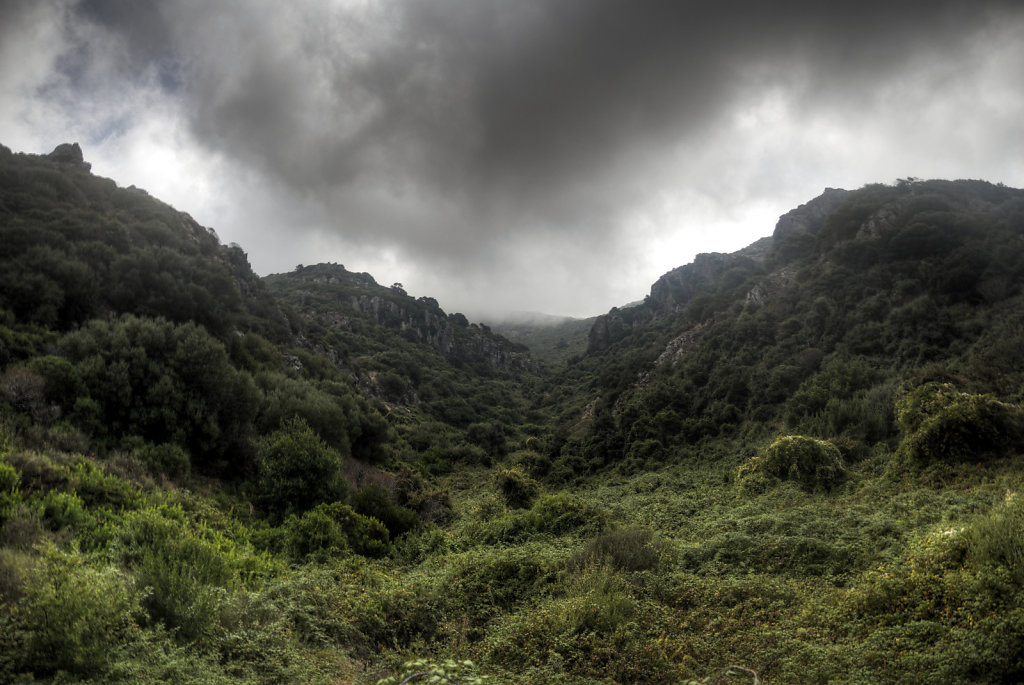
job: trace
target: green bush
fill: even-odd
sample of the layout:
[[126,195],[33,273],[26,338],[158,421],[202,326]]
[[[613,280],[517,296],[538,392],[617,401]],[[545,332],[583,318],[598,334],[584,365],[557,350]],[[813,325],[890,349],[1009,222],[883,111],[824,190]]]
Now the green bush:
[[519,509],[529,508],[534,502],[540,491],[539,483],[530,477],[518,466],[507,469],[500,468],[496,470],[493,483],[496,490],[508,506]]
[[348,493],[348,485],[343,473],[343,457],[338,451],[328,446],[301,417],[293,417],[282,422],[281,427],[260,441],[258,448],[257,496],[261,504],[274,514],[283,515],[307,510],[322,502],[344,501]]
[[66,555],[51,551],[47,554],[38,570],[27,582],[17,617],[17,628],[26,637],[19,670],[46,678],[62,670],[80,679],[101,675],[109,665],[114,654],[113,645],[122,644],[138,632],[137,621],[140,617],[139,601],[140,593],[132,579],[112,567],[91,566],[78,554]]
[[368,557],[383,557],[389,550],[389,531],[379,520],[356,513],[350,506],[337,502],[321,504],[301,516],[291,515],[285,523],[287,551],[295,561],[302,561],[308,558],[322,559],[352,551]]
[[600,532],[608,524],[605,512],[576,496],[566,492],[561,492],[554,494],[541,495],[526,515],[526,519],[530,526],[539,533],[561,535],[573,532],[588,533]]
[[545,593],[554,588],[564,560],[542,547],[524,545],[505,549],[485,547],[458,554],[449,554],[444,561],[443,582],[450,609],[457,615],[465,615],[476,626],[482,625],[493,618]]
[[9,464],[4,461],[0,461],[0,528],[10,515],[18,498],[16,489],[20,479],[20,473],[15,467]]
[[150,588],[142,603],[151,620],[163,623],[185,642],[211,636],[216,626],[224,603],[235,593],[247,587],[254,587],[277,570],[269,559],[255,555],[250,548],[238,544],[204,525],[192,526],[186,520],[184,512],[178,506],[132,512],[127,515],[113,546],[122,563],[131,570],[140,586]]
[[458,661],[451,659],[440,662],[428,661],[424,659],[419,659],[405,662],[400,673],[377,681],[377,685],[400,685],[422,679],[425,683],[446,682],[455,683],[459,685],[483,685],[489,680],[487,676],[478,675],[473,661],[465,660]]
[[1019,496],[1013,496],[990,513],[975,520],[970,527],[968,536],[970,552],[976,564],[984,566],[1004,567],[1018,584],[1024,585],[1024,504]]
[[95,462],[85,459],[80,459],[72,465],[70,482],[74,490],[88,507],[104,507],[112,509],[135,508],[142,505],[144,499],[138,488],[134,485],[113,475],[108,474]]
[[990,395],[979,395],[959,392],[951,384],[931,382],[899,396],[896,406],[897,419],[904,435],[897,453],[900,459],[910,463],[925,464],[935,462],[959,463],[977,461],[994,454],[998,454],[1019,444],[1024,432],[1024,409],[1019,405],[1002,403]]
[[188,476],[190,469],[190,456],[182,447],[174,443],[152,444],[147,443],[137,450],[140,459],[152,473],[165,475],[170,478],[182,478]]
[[418,528],[421,522],[417,514],[410,509],[393,502],[385,489],[381,485],[374,483],[359,490],[352,498],[354,510],[362,516],[372,518],[381,523],[386,527],[392,539],[396,539],[406,533]]
[[616,570],[635,571],[650,570],[656,568],[659,562],[659,554],[652,540],[652,532],[639,526],[615,529],[591,539],[569,561],[568,565],[571,570],[596,565],[607,565]]
[[82,531],[93,523],[94,519],[85,508],[83,500],[77,494],[51,491],[42,498],[42,517],[44,522],[51,530],[58,531],[65,528],[70,528],[78,532]]
[[793,481],[806,491],[829,490],[846,476],[841,454],[834,445],[827,441],[797,435],[780,437],[760,453],[742,465],[737,472],[737,482],[742,492],[752,495],[763,491],[780,481]]

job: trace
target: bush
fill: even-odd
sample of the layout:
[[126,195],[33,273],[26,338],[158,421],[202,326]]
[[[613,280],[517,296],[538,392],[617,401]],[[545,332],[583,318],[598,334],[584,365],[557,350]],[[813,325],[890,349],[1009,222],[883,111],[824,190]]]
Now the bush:
[[374,483],[358,491],[353,498],[353,508],[362,516],[372,518],[384,525],[390,533],[391,538],[396,539],[407,532],[417,529],[421,523],[417,514],[410,509],[392,502],[387,492],[381,485]]
[[652,542],[652,533],[648,530],[637,526],[612,530],[589,540],[580,551],[571,558],[568,564],[569,569],[577,569],[595,565],[606,565],[617,570],[634,571],[652,570],[657,567],[659,560],[658,551]]
[[596,533],[604,529],[607,523],[607,518],[604,512],[574,495],[564,492],[541,496],[526,515],[527,520],[532,528],[541,534],[561,535],[574,532]]
[[20,474],[16,468],[4,461],[0,461],[0,528],[2,526],[13,510],[14,505],[17,499],[17,493],[16,488],[20,480]]
[[996,566],[1006,568],[1014,580],[1020,585],[1024,585],[1024,504],[1018,496],[1013,496],[991,513],[976,520],[970,528],[968,539],[970,552],[976,564],[980,566]]
[[896,404],[897,421],[905,434],[897,453],[901,460],[912,463],[925,464],[938,461],[953,463],[976,461],[1004,451],[1019,443],[1024,433],[1024,410],[1021,406],[1000,402],[990,395],[978,395],[959,392],[950,384],[931,382],[909,392],[904,392]]
[[85,508],[83,500],[75,494],[52,491],[46,493],[42,501],[42,517],[45,524],[52,530],[58,531],[68,527],[80,532],[92,523],[94,519]]
[[287,552],[297,561],[302,561],[310,557],[321,560],[331,556],[342,554],[350,550],[368,557],[379,557],[385,555],[389,549],[389,531],[380,521],[357,513],[350,507],[339,502],[321,504],[300,516],[291,515],[285,523]]
[[827,441],[797,435],[780,437],[758,455],[749,460],[738,469],[737,481],[743,493],[754,494],[764,491],[779,481],[783,480],[795,482],[806,491],[829,490],[846,476],[841,454],[835,446]]
[[539,483],[525,474],[521,467],[513,467],[509,469],[497,469],[494,478],[494,486],[496,490],[508,506],[520,509],[528,508],[532,505],[539,493],[540,488]]
[[307,510],[322,502],[344,501],[348,493],[348,485],[343,474],[343,459],[340,453],[326,444],[301,417],[293,417],[282,422],[280,429],[260,441],[258,448],[258,476],[257,483],[258,499],[269,511],[280,515]]
[[130,579],[112,567],[91,567],[77,554],[65,555],[50,551],[45,558],[41,568],[28,581],[18,615],[18,627],[26,639],[20,669],[44,677],[62,671],[81,677],[97,676],[106,669],[113,655],[112,645],[122,643],[137,630],[136,621],[141,614],[138,603],[139,595]]
[[106,507],[111,509],[136,508],[142,504],[143,497],[138,488],[130,483],[107,473],[95,463],[89,460],[81,459],[72,466],[70,481],[74,489],[88,507]]
[[147,443],[138,450],[138,455],[140,459],[151,473],[164,475],[170,478],[180,478],[188,476],[190,469],[190,458],[187,452],[181,447],[175,443],[152,444]]

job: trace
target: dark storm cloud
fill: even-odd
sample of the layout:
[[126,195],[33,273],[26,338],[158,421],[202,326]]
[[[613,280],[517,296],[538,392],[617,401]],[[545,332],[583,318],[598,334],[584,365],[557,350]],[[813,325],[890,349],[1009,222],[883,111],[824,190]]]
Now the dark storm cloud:
[[1017,4],[994,2],[719,2],[580,0],[538,1],[442,0],[339,6],[326,3],[236,3],[227,17],[224,3],[138,3],[125,0],[91,0],[81,6],[82,14],[125,36],[126,54],[136,68],[148,58],[165,70],[186,62],[192,126],[203,141],[257,164],[295,188],[332,191],[365,180],[423,192],[460,194],[459,201],[502,212],[522,205],[556,219],[579,210],[563,206],[565,188],[593,183],[595,201],[618,183],[631,190],[626,168],[642,174],[645,159],[666,145],[699,133],[757,78],[786,80],[800,76],[809,95],[863,88],[901,68],[908,58],[924,51],[947,60],[974,31]]
[[[386,248],[408,262],[427,263],[480,282],[504,264],[527,263],[547,245],[580,247],[565,259],[587,260],[586,273],[599,274],[643,250],[622,233],[632,213],[687,184],[698,187],[697,200],[727,205],[764,198],[807,171],[821,142],[799,126],[834,122],[853,141],[857,122],[929,107],[950,89],[965,98],[986,36],[1024,14],[1020,2],[916,0],[829,3],[809,0],[693,2],[682,0],[477,0],[315,1],[85,0],[73,6],[76,17],[60,67],[68,81],[99,92],[116,92],[121,83],[147,81],[174,99],[176,117],[202,147],[255,170],[326,220],[314,230],[352,245]],[[754,151],[729,138],[742,114],[754,126],[779,126],[778,142],[761,132]],[[911,139],[893,123],[864,125],[883,147]],[[933,130],[953,129],[971,106],[962,102],[948,113],[939,110]],[[1022,63],[1000,64],[998,88],[1024,81]],[[1015,103],[998,123],[1003,135],[1019,127]],[[4,5],[23,15],[34,3],[16,2]],[[835,181],[827,177],[812,184],[817,189]]]

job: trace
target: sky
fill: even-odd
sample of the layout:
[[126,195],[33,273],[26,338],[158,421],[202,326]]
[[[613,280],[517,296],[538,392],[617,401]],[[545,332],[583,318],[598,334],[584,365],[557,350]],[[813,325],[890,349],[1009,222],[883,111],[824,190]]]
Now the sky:
[[435,297],[444,309],[487,321],[517,310],[586,317],[644,297],[657,277],[705,252],[733,252],[772,232],[779,216],[830,187],[853,188],[903,178],[976,178],[1024,187],[1024,3],[1014,0],[771,0],[0,0],[0,142],[16,151],[46,153],[62,142],[79,142],[95,173],[148,191],[216,231],[223,243],[240,243],[259,275],[291,271],[297,265],[332,261],[371,274],[382,284],[402,283],[410,295]]

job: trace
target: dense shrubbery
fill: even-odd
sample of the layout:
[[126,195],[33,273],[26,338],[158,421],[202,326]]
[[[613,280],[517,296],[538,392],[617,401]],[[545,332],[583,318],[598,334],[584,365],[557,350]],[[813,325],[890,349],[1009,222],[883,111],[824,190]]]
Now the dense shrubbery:
[[344,459],[340,453],[326,444],[301,417],[284,420],[280,428],[264,438],[258,446],[257,498],[264,507],[279,515],[304,511],[324,502],[344,501],[348,494],[348,486],[343,473]]
[[[0,682],[366,683],[411,669],[496,682],[715,682],[756,671],[766,682],[1016,682],[1024,678],[1024,574],[1021,379],[1024,194],[984,183],[909,182],[857,190],[813,232],[671,272],[644,304],[615,311],[596,328],[594,348],[552,377],[492,365],[485,350],[521,353],[459,314],[443,318],[437,303],[327,264],[272,279],[295,310],[268,296],[238,248],[225,248],[189,219],[143,195],[45,160],[19,158],[0,150]],[[463,351],[450,359],[424,340],[440,334],[442,321]],[[358,314],[347,302],[376,297],[380,316]],[[426,659],[401,670],[412,652]]]
[[827,441],[798,435],[781,437],[773,442],[758,455],[752,458],[740,467],[737,473],[737,482],[744,493],[752,494],[760,492],[780,481],[791,481],[808,491],[829,490],[846,476],[842,458],[838,449]]
[[1024,408],[999,401],[991,395],[976,395],[957,391],[951,384],[931,382],[902,394],[897,403],[897,417],[904,436],[899,448],[899,456],[910,463],[925,464],[937,461],[953,463],[976,461],[1019,445],[1024,434]]

